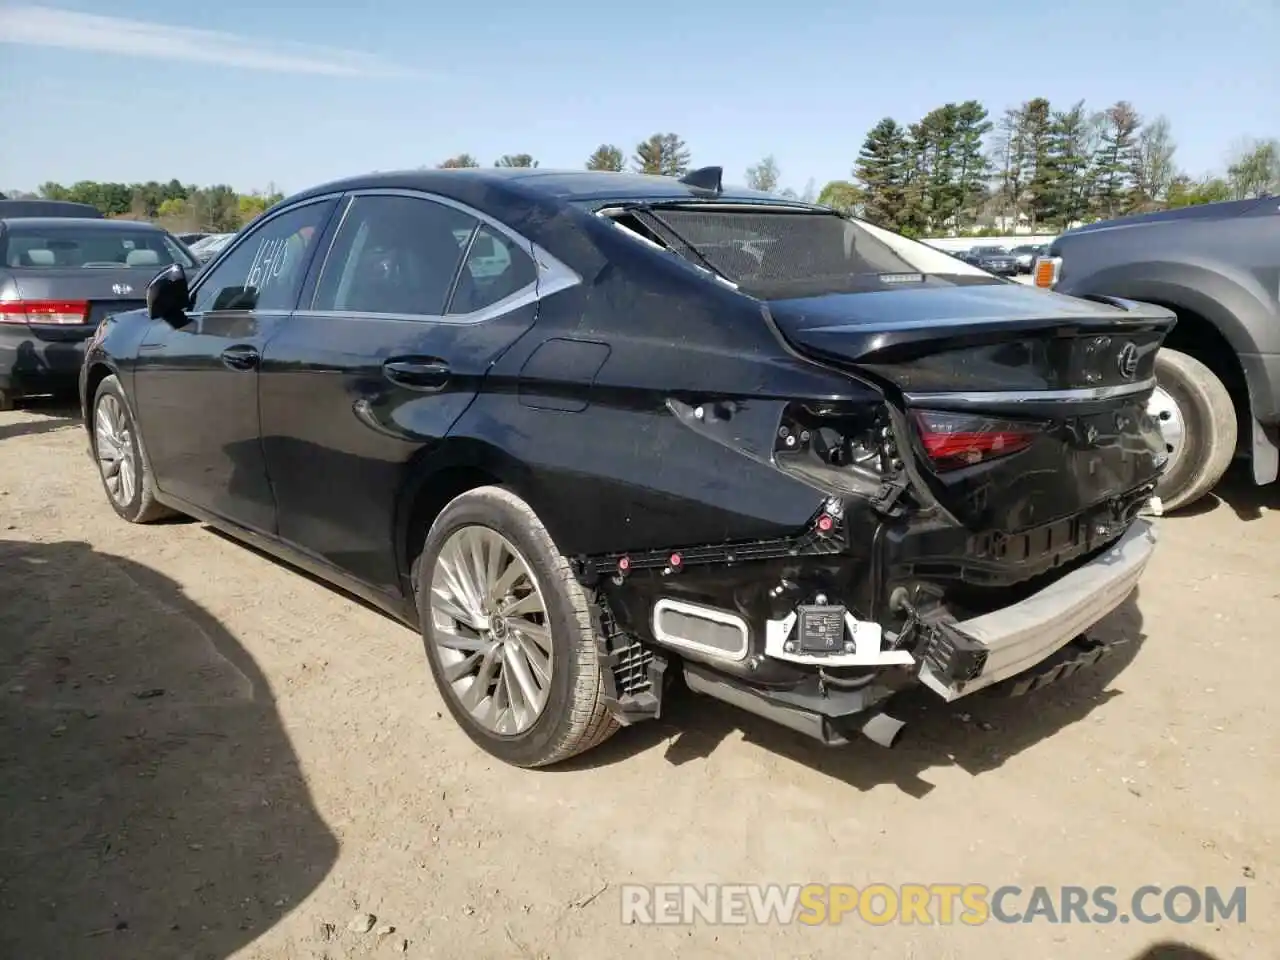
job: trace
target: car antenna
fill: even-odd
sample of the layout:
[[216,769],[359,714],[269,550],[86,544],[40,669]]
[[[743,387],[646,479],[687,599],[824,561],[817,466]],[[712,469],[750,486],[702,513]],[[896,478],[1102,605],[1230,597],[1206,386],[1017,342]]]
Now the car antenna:
[[707,166],[690,171],[678,180],[680,182],[696,189],[709,191],[718,195],[723,192],[722,182],[723,168],[719,166]]

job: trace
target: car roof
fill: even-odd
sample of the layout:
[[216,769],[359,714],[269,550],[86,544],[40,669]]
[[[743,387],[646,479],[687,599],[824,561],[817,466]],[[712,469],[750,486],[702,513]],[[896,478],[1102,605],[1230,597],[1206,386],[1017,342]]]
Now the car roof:
[[327,193],[368,189],[403,189],[418,190],[463,200],[482,187],[496,188],[510,199],[523,195],[527,198],[571,202],[608,201],[631,202],[646,200],[732,200],[765,201],[807,207],[813,206],[759,191],[728,186],[718,195],[683,183],[673,177],[619,172],[532,168],[459,168],[372,173],[329,182],[290,197],[287,202]]
[[102,219],[103,215],[97,208],[90,204],[68,201],[40,199],[0,199],[0,219],[37,217],[80,218]]
[[140,230],[163,231],[159,226],[145,221],[120,220],[68,217],[21,217],[19,218],[2,218],[0,222],[13,226],[41,228],[73,226],[103,230]]

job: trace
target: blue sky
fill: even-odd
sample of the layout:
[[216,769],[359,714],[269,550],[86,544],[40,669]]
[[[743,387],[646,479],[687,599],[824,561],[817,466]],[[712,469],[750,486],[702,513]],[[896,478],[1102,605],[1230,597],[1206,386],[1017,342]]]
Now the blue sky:
[[630,5],[564,0],[449,3],[402,0],[326,6],[294,0],[235,0],[174,4],[169,0],[59,1],[55,7],[0,0],[0,190],[56,181],[169,179],[250,189],[275,184],[287,192],[350,173],[434,164],[463,150],[490,164],[502,153],[530,152],[542,165],[579,167],[598,144],[612,141],[627,150],[652,132],[675,131],[686,139],[696,164],[722,164],[732,182],[765,153],[777,157],[785,186],[847,177],[867,128],[885,114],[909,122],[947,100],[980,99],[994,112],[1035,95],[1065,106],[1080,98],[1098,108],[1125,97],[1145,116],[1168,116],[1182,166],[1195,174],[1218,169],[1240,137],[1280,136],[1280,0],[1071,0],[1049,5],[1018,0],[881,2],[877,0],[800,0],[787,4],[742,0],[654,0]]

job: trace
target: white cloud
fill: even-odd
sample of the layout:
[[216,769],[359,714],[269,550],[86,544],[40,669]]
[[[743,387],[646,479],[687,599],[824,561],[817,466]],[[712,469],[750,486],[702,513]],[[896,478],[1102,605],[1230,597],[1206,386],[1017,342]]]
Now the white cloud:
[[36,5],[0,6],[0,43],[95,51],[128,56],[214,64],[222,66],[297,74],[355,77],[405,76],[410,73],[372,56],[349,51],[282,43],[231,33],[74,12]]

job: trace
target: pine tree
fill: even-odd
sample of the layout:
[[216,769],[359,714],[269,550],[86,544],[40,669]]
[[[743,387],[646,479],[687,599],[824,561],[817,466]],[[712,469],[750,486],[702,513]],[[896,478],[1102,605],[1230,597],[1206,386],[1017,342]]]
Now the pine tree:
[[467,153],[463,153],[446,160],[439,165],[439,169],[449,169],[474,168],[479,166],[478,161],[471,155]]
[[774,158],[771,154],[758,163],[748,168],[746,172],[747,184],[752,189],[767,192],[774,192],[777,188],[780,177],[780,171]]
[[643,173],[678,177],[688,172],[690,155],[683,140],[673,133],[656,133],[646,140],[637,145],[633,162],[637,171]]
[[1111,219],[1127,211],[1131,202],[1132,179],[1137,133],[1142,120],[1128,101],[1120,101],[1105,111],[1105,125],[1102,132],[1102,141],[1094,166],[1095,191],[1094,196],[1094,212],[1103,219]]
[[624,167],[624,158],[621,149],[611,144],[601,144],[586,161],[586,169],[598,171],[621,172]]
[[985,107],[978,101],[970,100],[959,104],[956,111],[955,156],[954,166],[959,203],[956,209],[955,226],[957,230],[976,219],[977,210],[985,199],[987,181],[990,171],[990,163],[983,150],[984,138],[989,134],[993,127]]
[[1070,109],[1054,112],[1051,119],[1046,164],[1049,175],[1042,214],[1044,220],[1063,230],[1087,216],[1091,200],[1091,180],[1090,173],[1093,162],[1090,129],[1091,121],[1085,109],[1084,101],[1078,101]]
[[1031,221],[1032,233],[1036,228],[1036,224],[1046,219],[1048,209],[1052,202],[1054,171],[1049,159],[1052,145],[1052,114],[1049,101],[1044,98],[1035,98],[1022,105],[1022,132],[1026,166],[1023,178],[1026,184],[1026,209]]
[[907,135],[893,118],[887,117],[876,124],[868,134],[861,149],[854,170],[854,175],[863,192],[863,215],[868,221],[888,229],[897,229],[901,223],[908,175]]

